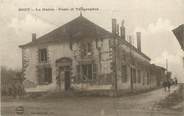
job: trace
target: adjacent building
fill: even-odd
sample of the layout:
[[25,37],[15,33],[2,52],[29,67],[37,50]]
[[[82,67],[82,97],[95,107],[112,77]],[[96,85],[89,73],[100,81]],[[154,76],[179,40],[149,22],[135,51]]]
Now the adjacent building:
[[172,30],[174,31],[173,32],[177,39],[182,49],[184,50],[184,24],[181,25],[176,28]]
[[[184,24],[181,25],[176,28],[172,30],[178,41],[180,45],[182,50],[184,51]],[[184,56],[182,59],[183,63],[183,68],[184,66]]]

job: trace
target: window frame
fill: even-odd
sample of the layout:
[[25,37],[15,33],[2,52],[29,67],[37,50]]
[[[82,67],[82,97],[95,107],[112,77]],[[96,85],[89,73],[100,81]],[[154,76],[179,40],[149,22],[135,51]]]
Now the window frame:
[[[93,54],[93,43],[91,42],[83,42],[85,43],[81,43],[80,48],[81,54],[80,52],[81,56],[81,57],[85,57],[90,56]],[[87,53],[92,53],[90,55]]]
[[[95,63],[87,63],[85,64],[79,64],[76,66],[77,70],[77,79],[84,81],[92,81],[96,80],[97,72],[97,67]],[[84,76],[83,72],[84,70],[82,69],[86,67],[87,69],[86,70],[87,74],[86,78],[82,77]],[[90,68],[91,71],[92,76],[91,74],[91,80],[88,75],[89,75],[89,65],[91,65],[91,70]]]
[[39,55],[39,63],[44,63],[48,62],[48,52],[47,48],[42,48],[38,50],[38,55],[39,53],[38,57]]
[[52,68],[50,67],[42,67],[41,69],[40,67],[38,74],[39,72],[39,77],[38,75],[39,81],[39,85],[43,85],[52,83],[53,79],[52,81]]
[[[123,83],[127,82],[128,78],[127,77],[127,66],[125,65],[121,65],[121,78],[122,82],[125,82]],[[126,73],[124,75],[123,71],[124,72]],[[124,67],[124,71],[123,70]]]

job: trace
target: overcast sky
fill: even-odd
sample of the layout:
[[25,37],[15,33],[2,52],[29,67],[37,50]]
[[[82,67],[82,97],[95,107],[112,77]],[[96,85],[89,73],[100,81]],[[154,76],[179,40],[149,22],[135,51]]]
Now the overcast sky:
[[75,11],[56,11],[38,12],[32,11],[28,12],[21,12],[17,10],[20,8],[78,8],[80,7],[97,8],[101,9],[99,11],[95,11],[89,12],[90,11],[83,12],[83,16],[84,16],[95,23],[110,31],[111,31],[111,19],[116,17],[119,23],[121,20],[125,20],[125,24],[128,34],[134,35],[136,31],[142,31],[142,51],[152,59],[152,63],[165,67],[166,57],[168,60],[169,70],[173,72],[173,76],[177,76],[180,80],[184,79],[184,68],[182,68],[182,62],[181,57],[184,56],[184,52],[181,51],[179,44],[176,39],[171,30],[179,25],[184,23],[184,0],[35,0],[12,0],[0,0],[0,47],[1,65],[5,65],[11,68],[21,68],[21,49],[17,46],[27,42],[31,41],[31,33],[37,33],[37,36],[40,36],[54,29],[79,16],[79,12]]

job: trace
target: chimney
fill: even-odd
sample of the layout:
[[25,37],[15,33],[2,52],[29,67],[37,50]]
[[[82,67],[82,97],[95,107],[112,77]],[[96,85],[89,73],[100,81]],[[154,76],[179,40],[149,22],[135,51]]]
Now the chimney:
[[183,58],[183,69],[184,67],[184,56]]
[[120,36],[119,35],[119,24],[117,24],[116,27],[116,35]]
[[120,30],[120,35],[123,40],[125,40],[125,31],[124,20],[122,20]]
[[116,25],[117,27],[116,23],[116,19],[114,17],[112,20],[112,33],[114,37],[116,34],[116,28],[117,30]]
[[141,50],[141,32],[136,32],[137,40],[137,48],[140,52]]
[[36,39],[36,33],[32,33],[32,41],[35,41]]

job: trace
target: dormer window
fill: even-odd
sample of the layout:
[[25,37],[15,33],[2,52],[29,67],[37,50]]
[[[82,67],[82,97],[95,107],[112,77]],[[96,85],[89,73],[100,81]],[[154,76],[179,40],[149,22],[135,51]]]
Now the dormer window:
[[48,61],[47,56],[47,49],[45,48],[41,49],[39,49],[39,62],[47,62]]

